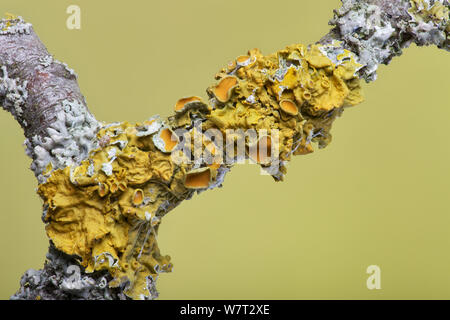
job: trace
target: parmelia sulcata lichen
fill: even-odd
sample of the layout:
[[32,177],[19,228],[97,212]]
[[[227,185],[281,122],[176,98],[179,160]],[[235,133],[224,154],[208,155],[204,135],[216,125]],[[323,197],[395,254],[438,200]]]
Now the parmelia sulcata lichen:
[[[56,121],[48,126],[45,138],[39,135],[28,137],[27,144],[30,156],[34,159],[32,167],[40,182],[38,192],[44,202],[43,221],[52,244],[44,271],[27,271],[22,280],[22,289],[12,298],[23,299],[77,298],[92,299],[153,299],[157,297],[155,284],[159,273],[172,271],[170,257],[161,254],[156,240],[162,217],[184,200],[189,199],[196,193],[221,186],[226,174],[234,164],[245,158],[258,164],[278,181],[286,174],[286,164],[293,155],[304,155],[327,146],[331,140],[330,130],[333,122],[346,108],[362,102],[360,78],[373,81],[378,64],[387,63],[412,41],[420,45],[434,44],[448,50],[449,1],[344,1],[331,23],[336,27],[317,44],[308,46],[296,44],[265,57],[257,48],[233,60],[216,75],[216,82],[207,89],[208,102],[197,96],[182,98],[175,103],[173,115],[164,120],[157,116],[135,125],[125,122],[108,124],[100,123],[88,112],[82,99],[60,100]],[[27,99],[27,84],[10,78],[4,66],[0,83],[1,104],[22,123]],[[11,27],[26,32],[23,20],[10,18],[0,21],[0,28],[6,35]],[[265,133],[258,136],[245,136],[243,140],[244,154],[239,155],[236,130],[252,130]],[[44,54],[35,67],[39,72],[61,64]],[[83,278],[68,280],[68,265],[81,265]],[[68,79],[75,75],[64,64]],[[263,148],[269,149],[269,156],[257,152]],[[53,288],[53,295],[48,292],[48,286]],[[207,151],[196,155],[198,149]],[[194,152],[186,156],[186,150]]]

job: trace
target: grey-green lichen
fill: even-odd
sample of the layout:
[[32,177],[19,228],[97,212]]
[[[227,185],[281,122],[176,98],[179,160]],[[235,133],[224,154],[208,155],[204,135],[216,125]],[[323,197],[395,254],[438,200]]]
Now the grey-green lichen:
[[40,183],[46,180],[43,172],[49,167],[54,169],[67,167],[79,163],[88,156],[89,152],[98,146],[96,135],[101,125],[87,110],[83,104],[76,100],[71,101],[66,99],[60,102],[60,110],[56,115],[57,120],[47,128],[47,136],[43,138],[37,134],[30,139],[26,139],[25,144],[27,148],[27,154],[34,159],[30,168],[35,172]]
[[27,85],[27,81],[23,81],[23,82],[16,78],[10,78],[6,66],[0,66],[0,106],[1,106],[12,114],[16,120],[26,125],[26,123],[22,116],[25,108],[26,108],[26,103],[28,96]]
[[329,23],[335,26],[333,35],[335,40],[341,40],[342,46],[354,52],[358,57],[358,61],[365,66],[358,73],[368,81],[376,80],[376,71],[379,64],[388,64],[393,57],[401,54],[403,48],[407,47],[413,42],[420,46],[425,45],[434,45],[449,51],[448,35],[449,31],[449,0],[394,0],[372,1],[342,0],[343,6],[335,11],[335,16]]
[[[40,270],[30,269],[25,272],[20,281],[21,288],[15,294],[11,296],[12,300],[114,300],[126,300],[128,299],[123,292],[123,288],[111,288],[107,285],[111,280],[111,276],[105,271],[101,271],[96,273],[86,274],[83,267],[80,267],[75,258],[57,250],[51,243],[44,267]],[[157,294],[155,286],[151,284],[150,289],[156,298]]]

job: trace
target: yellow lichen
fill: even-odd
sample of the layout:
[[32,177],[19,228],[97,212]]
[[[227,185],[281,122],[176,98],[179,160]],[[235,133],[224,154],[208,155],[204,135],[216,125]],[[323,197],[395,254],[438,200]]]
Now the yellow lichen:
[[133,205],[137,206],[141,204],[144,200],[144,192],[140,189],[136,189],[134,192],[134,194],[132,200]]
[[422,0],[410,0],[411,8],[408,10],[410,14],[414,16],[417,21],[422,21],[426,22],[432,21],[436,23],[441,23],[445,26],[449,24],[449,8],[439,1],[435,1],[433,5],[430,6],[428,1]]
[[[107,269],[114,279],[109,286],[127,285],[126,294],[135,299],[151,297],[148,284],[156,280],[158,273],[171,271],[170,257],[160,254],[156,237],[161,218],[183,200],[191,198],[196,191],[212,187],[217,182],[221,168],[231,167],[233,163],[224,163],[220,160],[232,158],[228,149],[222,149],[202,132],[212,128],[221,133],[226,143],[233,142],[232,152],[237,152],[236,133],[230,133],[229,129],[252,129],[265,133],[256,139],[244,138],[246,156],[264,167],[268,166],[273,158],[279,159],[277,171],[272,174],[276,180],[281,180],[286,172],[285,163],[293,156],[314,152],[313,142],[324,148],[331,140],[330,128],[333,122],[342,112],[345,107],[359,103],[362,99],[357,71],[360,66],[349,51],[344,50],[335,63],[323,54],[319,44],[308,47],[299,44],[290,46],[274,54],[265,56],[257,49],[251,50],[222,69],[217,76],[218,82],[206,90],[211,98],[211,105],[202,102],[198,96],[183,98],[175,104],[175,114],[164,121],[153,119],[133,125],[126,122],[105,126],[97,133],[100,147],[91,151],[89,157],[78,166],[55,170],[49,165],[47,181],[39,186],[38,191],[44,201],[47,234],[59,250],[78,257],[81,265],[89,272]],[[175,162],[172,155],[178,152],[177,147],[181,141],[200,135],[200,145],[215,158],[209,162],[194,163],[187,161]],[[187,136],[179,137],[174,133],[177,128],[187,129]],[[195,151],[194,138],[187,145]],[[199,119],[202,131],[193,124]],[[183,155],[181,159],[190,160],[189,156]]]
[[8,30],[8,28],[16,24],[18,17],[16,15],[9,13],[5,13],[5,18],[6,22],[4,28],[3,26],[2,31],[4,31]]
[[238,84],[238,80],[233,76],[226,76],[220,81],[214,89],[214,94],[218,100],[219,101],[224,103],[228,101],[231,97],[232,91],[237,85]]
[[158,149],[166,153],[169,153],[173,151],[178,142],[178,137],[174,134],[170,128],[162,128],[154,137],[154,142]]
[[190,189],[203,189],[208,187],[211,181],[211,170],[209,167],[205,167],[207,168],[204,168],[193,170],[187,173],[185,180],[185,186]]
[[100,197],[103,197],[108,193],[109,189],[108,185],[104,183],[99,183],[98,194],[99,192]]
[[292,100],[286,99],[281,101],[280,102],[280,106],[281,110],[290,115],[292,115],[294,116],[298,114],[298,108],[296,104]]
[[177,112],[181,112],[185,110],[190,104],[197,102],[201,102],[201,98],[196,96],[191,96],[193,97],[189,97],[183,98],[178,100],[175,106],[175,111]]
[[[190,196],[192,192],[184,186],[184,177],[173,178],[174,166],[169,155],[156,148],[150,136],[137,137],[135,128],[141,125],[132,126],[126,123],[100,130],[98,137],[109,136],[109,144],[92,151],[89,160],[83,161],[79,167],[55,170],[44,184],[39,185],[38,191],[48,208],[45,218],[47,233],[57,248],[69,254],[79,256],[81,265],[85,267],[87,272],[104,269],[108,269],[115,279],[112,285],[118,285],[128,282],[130,287],[127,291],[130,297],[138,299],[144,296],[150,296],[145,283],[156,279],[158,272],[171,271],[170,257],[160,255],[155,236],[159,223],[159,217],[180,201]],[[112,174],[108,175],[103,169],[104,163],[111,163]],[[94,175],[88,176],[89,166],[93,166]],[[120,149],[119,141],[126,141],[125,147]],[[116,158],[109,158],[113,153]]]

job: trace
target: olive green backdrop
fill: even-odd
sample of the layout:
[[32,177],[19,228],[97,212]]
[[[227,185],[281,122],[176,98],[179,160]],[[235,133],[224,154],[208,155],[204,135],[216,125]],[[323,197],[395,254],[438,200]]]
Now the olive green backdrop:
[[[450,55],[437,49],[412,47],[401,57],[379,70],[379,80],[365,87],[366,102],[352,109],[347,109],[333,128],[333,143],[311,155],[295,157],[290,164],[285,182],[276,183],[268,176],[262,176],[255,165],[236,166],[228,176],[222,188],[206,192],[182,204],[165,218],[160,229],[159,241],[162,252],[172,256],[175,272],[159,276],[160,299],[371,299],[450,298],[450,171],[448,78]],[[155,114],[169,115],[177,98],[189,95],[206,96],[205,88],[213,82],[213,75],[230,60],[256,46],[268,54],[296,42],[308,44],[316,41],[330,29],[327,23],[340,1],[287,0],[269,1],[247,0],[97,1],[1,0],[0,11],[21,15],[34,25],[36,31],[53,55],[77,71],[81,88],[94,115],[102,121],[141,121]],[[42,268],[48,243],[41,220],[41,201],[35,193],[36,183],[22,145],[24,138],[19,126],[8,113],[0,110],[0,202],[0,298],[6,299],[18,289],[20,277],[27,268]],[[66,7],[77,3],[81,8],[81,30],[67,30],[66,25]],[[370,264],[381,267],[381,290],[368,290],[366,269]]]

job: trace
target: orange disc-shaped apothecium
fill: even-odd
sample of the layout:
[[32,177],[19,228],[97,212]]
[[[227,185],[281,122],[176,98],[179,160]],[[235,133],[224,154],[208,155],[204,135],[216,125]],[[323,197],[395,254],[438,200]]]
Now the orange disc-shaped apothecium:
[[298,114],[298,108],[294,101],[288,100],[282,100],[280,103],[281,110],[290,115],[292,115],[294,116]]
[[161,138],[164,142],[165,150],[169,152],[173,150],[177,144],[177,140],[175,135],[174,135],[170,129],[166,128],[161,130],[160,135]]
[[122,182],[118,184],[118,189],[123,192],[124,191],[126,191],[127,187],[126,183]]
[[133,195],[132,201],[133,203],[133,205],[139,205],[143,202],[144,198],[144,194],[143,190],[139,189],[136,189]]
[[244,64],[248,62],[250,58],[250,56],[245,55],[241,55],[243,56],[240,56],[236,58],[236,62],[239,64]]
[[187,174],[185,180],[185,186],[188,188],[193,189],[197,189],[206,188],[209,186],[211,179],[211,172],[209,167],[208,167],[206,168],[205,168],[194,170],[188,173]]
[[227,102],[231,97],[232,92],[230,91],[237,86],[238,82],[237,78],[233,76],[227,76],[221,80],[215,88],[214,90],[214,94],[219,101],[223,103]]
[[193,97],[189,97],[183,98],[178,100],[175,106],[175,111],[179,111],[183,110],[187,103],[201,101],[201,98],[196,96],[191,96]]
[[108,192],[108,186],[106,184],[102,183],[100,183],[99,186],[98,192],[100,196],[100,197],[104,197]]
[[111,193],[115,193],[118,189],[118,184],[113,182],[112,184],[111,182],[110,189]]

